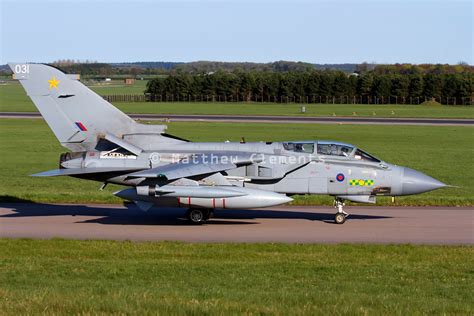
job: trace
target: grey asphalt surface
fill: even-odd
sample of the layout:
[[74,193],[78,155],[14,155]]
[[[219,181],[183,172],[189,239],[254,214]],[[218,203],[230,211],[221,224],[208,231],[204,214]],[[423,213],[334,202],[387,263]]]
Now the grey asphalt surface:
[[132,204],[126,205],[41,204],[33,203],[0,204],[0,237],[15,238],[34,238],[45,239],[57,237],[71,239],[98,239],[148,241],[166,240],[192,242],[252,242],[315,243],[384,243],[443,244],[474,244],[474,207],[385,207],[371,206],[346,207],[346,211],[351,214],[344,225],[333,224],[334,209],[330,207],[286,206],[257,210],[217,210],[214,217],[206,224],[197,226],[190,224],[183,218],[184,209],[153,209],[146,213],[140,211]]
[[[214,122],[231,122],[264,123],[281,123],[332,124],[367,124],[390,125],[418,125],[441,126],[474,126],[474,119],[454,119],[420,118],[383,118],[361,117],[320,117],[298,116],[262,116],[240,115],[190,115],[168,114],[128,114],[133,118],[138,120],[159,121],[167,122],[180,121],[186,122],[191,121]],[[19,118],[28,119],[41,117],[38,112],[0,112],[0,118]]]

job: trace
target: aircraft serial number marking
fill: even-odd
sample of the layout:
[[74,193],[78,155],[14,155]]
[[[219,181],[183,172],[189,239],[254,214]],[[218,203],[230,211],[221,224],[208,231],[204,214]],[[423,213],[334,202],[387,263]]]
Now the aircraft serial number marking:
[[15,70],[14,68],[15,73],[22,74],[29,74],[29,65],[27,64],[17,64],[19,65],[15,65]]

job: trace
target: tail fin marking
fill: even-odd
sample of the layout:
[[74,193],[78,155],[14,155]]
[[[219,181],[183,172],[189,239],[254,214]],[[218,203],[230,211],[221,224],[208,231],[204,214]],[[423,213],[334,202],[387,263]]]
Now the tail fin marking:
[[41,64],[8,64],[14,73],[14,77],[19,80],[26,92],[38,109],[56,136],[63,146],[74,151],[81,151],[94,150],[99,140],[109,133],[120,138],[127,134],[134,134],[143,132],[161,134],[167,127],[163,125],[144,125],[138,123],[106,101],[79,81],[77,76],[67,75],[53,67]]

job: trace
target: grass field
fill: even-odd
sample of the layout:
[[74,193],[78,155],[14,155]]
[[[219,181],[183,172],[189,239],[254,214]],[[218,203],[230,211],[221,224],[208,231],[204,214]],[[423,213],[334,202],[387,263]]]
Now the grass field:
[[227,244],[139,243],[104,241],[27,240],[3,240],[0,244],[0,315],[44,314],[164,314],[168,315],[199,314],[274,314],[279,315],[380,314],[473,314],[474,266],[473,247],[344,245]]
[[354,116],[355,111],[356,116],[377,117],[421,117],[444,118],[474,118],[474,107],[460,106],[451,106],[429,107],[414,105],[362,105],[340,104],[306,104],[306,114],[301,113],[301,104],[248,103],[166,103],[153,102],[139,103],[124,103],[114,104],[121,110],[128,113],[147,113],[170,114],[221,114],[244,115],[279,115],[312,116]]
[[[27,96],[24,90],[19,83],[12,81],[8,81],[6,84],[0,85],[0,111],[15,112],[37,112],[37,109]],[[110,83],[97,83],[89,86],[100,95],[117,94],[142,94],[145,89],[147,81],[136,80],[134,85],[125,85],[121,80],[115,80]]]
[[[125,112],[130,113],[190,114],[223,114],[246,115],[295,115],[318,116],[353,116],[355,111],[357,116],[383,117],[416,117],[459,118],[474,118],[474,106],[450,106],[430,107],[414,105],[353,105],[331,104],[314,104],[306,105],[306,114],[301,114],[301,104],[248,103],[227,103],[159,102],[146,102],[134,103],[120,102],[115,104],[119,108]],[[36,112],[37,110],[18,83],[14,82],[4,85],[0,85],[0,111],[15,112]],[[137,80],[134,86],[126,86],[120,81],[114,81],[110,84],[90,86],[93,90],[102,95],[115,94],[142,94],[146,85],[146,81]]]
[[[414,196],[396,198],[396,205],[474,205],[474,170],[473,165],[474,145],[474,135],[472,127],[395,126],[286,124],[170,123],[168,132],[195,141],[239,141],[243,135],[247,141],[314,139],[330,139],[352,143],[389,162],[417,169],[448,184],[461,186],[461,188],[448,188]],[[58,168],[59,153],[66,151],[59,144],[43,120],[27,120],[1,119],[0,124],[0,150],[1,154],[0,185],[0,201],[9,201],[21,199],[39,202],[91,202],[120,203],[121,200],[110,194],[119,188],[112,185],[103,191],[98,191],[101,183],[64,177],[50,178],[34,178],[27,175]],[[301,196],[293,203],[302,204],[330,205],[332,200],[326,196]],[[390,204],[389,198],[378,198],[378,204]]]

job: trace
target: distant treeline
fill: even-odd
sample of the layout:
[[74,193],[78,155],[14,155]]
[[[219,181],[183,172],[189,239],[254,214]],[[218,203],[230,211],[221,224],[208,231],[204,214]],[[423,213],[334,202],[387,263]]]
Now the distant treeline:
[[174,69],[179,72],[194,73],[206,73],[220,71],[232,72],[233,71],[254,71],[275,72],[304,71],[312,70],[316,69],[321,70],[329,69],[334,70],[338,70],[350,73],[355,71],[357,67],[357,64],[314,64],[303,62],[281,61],[266,63],[240,62],[227,62],[205,61],[199,61],[195,62],[183,63],[175,66]]
[[[266,63],[240,62],[217,62],[213,61],[181,62],[139,62],[117,63],[101,63],[94,61],[87,61],[83,62],[69,59],[54,61],[52,65],[57,67],[67,73],[78,73],[86,77],[97,76],[101,77],[119,75],[128,75],[135,76],[151,74],[156,74],[163,75],[181,73],[200,74],[220,71],[229,72],[241,71],[242,72],[250,71],[265,72],[305,72],[313,70],[333,70],[342,71],[346,73],[363,73],[373,71],[378,74],[391,73],[403,74],[432,73],[437,74],[471,72],[473,67],[466,64],[452,65],[430,64],[415,65],[407,64],[379,65],[366,63],[356,64],[352,63],[334,64],[315,64],[303,62],[281,61]],[[11,73],[7,65],[0,65],[0,72]]]
[[[105,77],[128,74],[132,76],[149,75],[164,75],[177,72],[198,73],[204,73],[220,71],[231,72],[235,70],[248,71],[283,72],[294,71],[305,71],[315,69],[322,70],[327,69],[344,71],[349,73],[354,72],[357,68],[357,64],[314,64],[301,62],[281,61],[266,63],[236,62],[223,62],[205,61],[189,62],[185,63],[181,62],[141,62],[119,63],[111,63],[83,62],[71,60],[60,60],[52,63],[52,64],[67,73],[79,73],[84,77]],[[0,73],[8,74],[12,73],[6,65],[0,65]]]
[[446,66],[410,66],[401,67],[397,66],[378,66],[369,71],[361,71],[360,75],[347,73],[340,71],[323,71],[315,70],[280,72],[242,71],[237,70],[231,72],[219,71],[212,73],[191,74],[187,73],[177,73],[164,78],[159,78],[149,81],[145,92],[163,100],[177,99],[184,100],[203,97],[229,101],[248,101],[257,100],[273,102],[284,102],[288,100],[303,100],[309,102],[329,102],[327,98],[345,98],[346,103],[369,103],[412,103],[414,98],[435,98],[444,102],[443,98],[451,98],[450,103],[464,104],[466,98],[470,99],[473,95],[474,73],[472,67],[466,65]]
[[76,63],[68,61],[60,61],[52,64],[69,73],[81,73],[82,76],[110,76],[128,74],[134,76],[156,74],[192,73],[196,74],[220,71],[230,72],[235,71],[250,71],[283,72],[296,71],[300,72],[317,69],[322,70],[329,69],[334,70],[338,70],[350,73],[356,71],[358,64],[315,64],[300,62],[280,61],[268,63],[234,62],[225,62],[201,61],[184,63],[178,62],[144,62],[122,63]]
[[116,64],[100,63],[53,63],[52,65],[62,70],[63,72],[73,74],[80,74],[84,78],[99,78],[119,76],[137,77],[141,75],[148,75],[152,74],[156,75],[163,74],[167,74],[174,65],[172,66],[166,63],[162,64],[163,68],[143,68],[134,64],[124,64],[120,66]]
[[147,69],[171,70],[177,66],[184,63],[180,62],[124,62],[122,63],[110,63],[111,66],[115,68],[127,68],[129,69],[134,68],[138,68],[146,70]]

